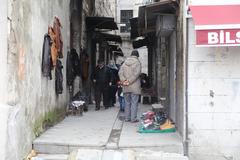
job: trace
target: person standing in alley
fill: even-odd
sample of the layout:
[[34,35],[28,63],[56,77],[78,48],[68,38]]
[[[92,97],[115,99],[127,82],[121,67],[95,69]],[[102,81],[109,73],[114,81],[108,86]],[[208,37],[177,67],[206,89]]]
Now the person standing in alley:
[[110,101],[111,107],[115,107],[114,106],[116,102],[116,93],[118,88],[117,83],[119,81],[118,70],[118,69],[114,61],[115,60],[110,60],[108,66],[110,70],[111,74],[111,79],[112,85],[110,87]]
[[105,108],[105,109],[109,108],[111,104],[110,103],[110,97],[109,92],[111,84],[111,73],[109,67],[108,67],[105,65],[103,60],[98,60],[98,64],[93,72],[91,76],[91,79],[94,85],[95,91],[95,100],[96,106],[95,110],[100,110],[101,97],[102,98],[103,96],[103,104]]
[[125,102],[125,121],[138,122],[139,120],[137,119],[138,105],[139,96],[141,93],[140,75],[141,73],[141,64],[138,58],[139,56],[139,54],[137,50],[133,50],[130,57],[128,57],[122,65],[119,71],[119,76],[121,81],[123,85],[123,90]]

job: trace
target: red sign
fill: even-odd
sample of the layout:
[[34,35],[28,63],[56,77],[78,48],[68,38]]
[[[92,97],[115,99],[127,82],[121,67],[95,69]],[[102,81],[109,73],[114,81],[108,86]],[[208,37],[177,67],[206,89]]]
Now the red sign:
[[196,30],[196,41],[197,45],[202,46],[236,46],[240,46],[240,29],[220,29],[216,30]]

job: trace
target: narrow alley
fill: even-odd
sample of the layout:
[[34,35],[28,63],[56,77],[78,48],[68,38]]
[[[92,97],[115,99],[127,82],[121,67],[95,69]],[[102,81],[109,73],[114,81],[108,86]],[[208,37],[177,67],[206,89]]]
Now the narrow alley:
[[240,59],[240,0],[79,0],[1,0],[0,13],[0,160],[240,160]]
[[[117,160],[124,156],[123,151],[128,151],[135,152],[139,154],[145,152],[157,153],[160,150],[169,154],[164,155],[169,158],[174,157],[178,157],[182,160],[186,158],[181,157],[183,150],[183,146],[181,138],[177,132],[171,133],[154,134],[148,133],[138,133],[139,123],[124,122],[121,117],[124,116],[117,106],[107,110],[102,109],[99,113],[94,110],[94,106],[90,106],[90,111],[83,114],[83,116],[68,116],[61,122],[52,128],[49,129],[33,142],[33,147],[39,154],[40,152],[39,158],[47,157],[55,155],[56,156],[68,157],[71,152],[75,152],[78,148],[82,157],[75,158],[78,160],[89,160],[94,157],[87,157],[87,154],[91,153],[96,159],[107,160],[98,155],[94,155],[96,151],[112,152],[107,154],[107,159]],[[139,113],[143,113],[151,109],[151,105],[141,105]],[[118,157],[111,157],[113,151],[120,153],[123,152]],[[85,156],[80,150],[86,150]]]

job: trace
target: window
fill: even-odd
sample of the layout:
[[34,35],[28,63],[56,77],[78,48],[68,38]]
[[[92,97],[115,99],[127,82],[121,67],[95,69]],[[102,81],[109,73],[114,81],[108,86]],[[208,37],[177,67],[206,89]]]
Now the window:
[[121,15],[120,23],[124,26],[120,26],[120,32],[122,33],[126,32],[130,32],[130,23],[129,19],[133,17],[133,10],[121,10],[121,14],[120,17]]

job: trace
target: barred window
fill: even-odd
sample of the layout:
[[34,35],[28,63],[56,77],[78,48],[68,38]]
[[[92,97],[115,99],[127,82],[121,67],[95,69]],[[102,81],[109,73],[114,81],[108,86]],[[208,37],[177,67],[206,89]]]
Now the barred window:
[[130,23],[129,19],[133,17],[133,10],[121,10],[121,19],[120,20],[121,24],[125,24],[125,26],[121,26],[120,28],[120,32],[123,32],[121,33],[126,32],[130,32]]

